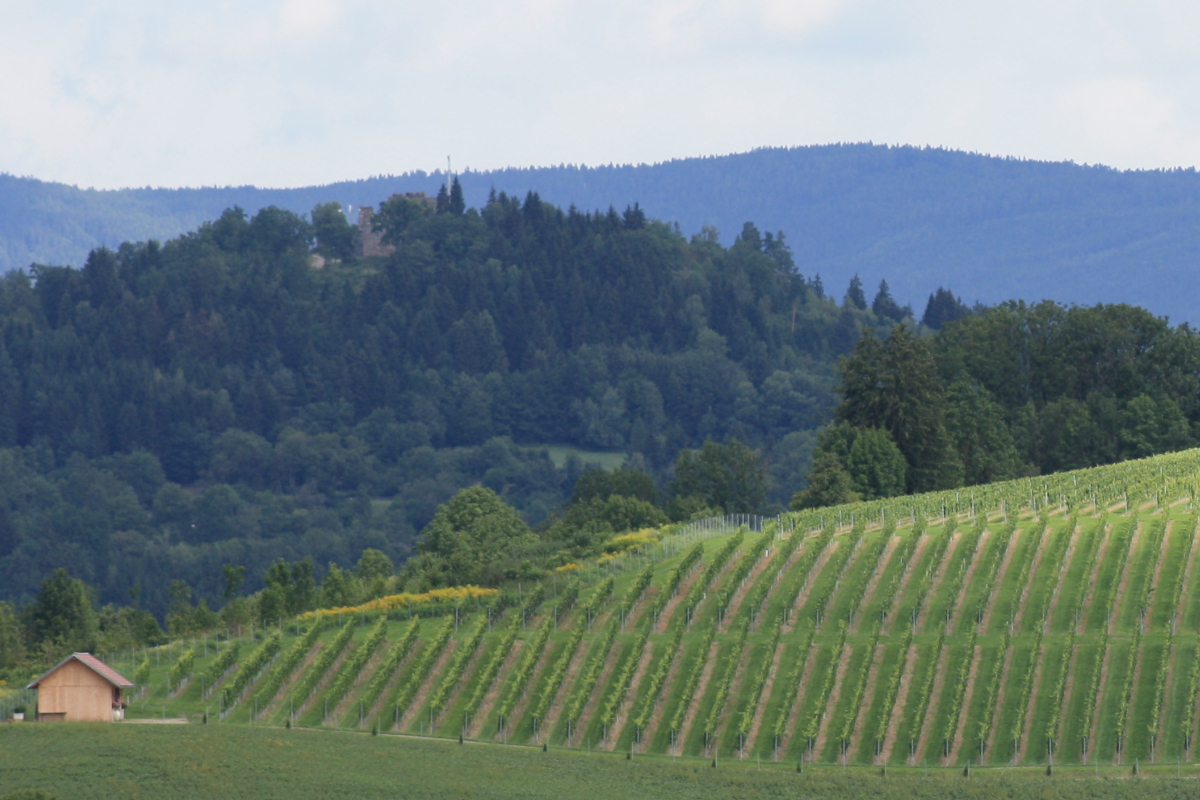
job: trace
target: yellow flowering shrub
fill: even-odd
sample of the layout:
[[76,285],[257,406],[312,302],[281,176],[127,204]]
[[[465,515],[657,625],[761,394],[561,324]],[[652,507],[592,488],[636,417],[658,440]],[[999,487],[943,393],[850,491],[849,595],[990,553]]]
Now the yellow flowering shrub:
[[323,609],[307,612],[300,616],[301,621],[344,614],[361,613],[370,611],[382,612],[419,606],[437,602],[458,601],[487,598],[500,594],[497,589],[468,585],[464,586],[436,589],[423,593],[403,593],[381,597],[358,606]]
[[638,531],[620,535],[615,537],[604,545],[605,550],[611,552],[623,552],[633,548],[656,543],[662,538],[661,532],[655,529],[645,529]]

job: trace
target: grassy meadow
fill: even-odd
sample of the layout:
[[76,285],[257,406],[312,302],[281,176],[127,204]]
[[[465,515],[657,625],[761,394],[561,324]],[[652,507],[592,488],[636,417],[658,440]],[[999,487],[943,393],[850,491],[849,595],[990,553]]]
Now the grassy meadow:
[[1062,768],[1049,778],[1039,769],[994,769],[973,771],[968,779],[956,768],[899,768],[884,774],[877,768],[812,767],[797,775],[794,765],[721,760],[715,770],[707,759],[634,756],[566,749],[473,744],[462,746],[451,740],[248,726],[104,725],[0,725],[0,795],[21,790],[40,790],[60,799],[85,800],[95,798],[303,800],[336,797],[358,800],[412,798],[588,798],[662,798],[708,800],[810,796],[875,799],[994,798],[1030,797],[1077,800],[1155,797],[1170,800],[1195,797],[1200,783],[1197,768],[1153,767],[1134,777],[1129,768]]

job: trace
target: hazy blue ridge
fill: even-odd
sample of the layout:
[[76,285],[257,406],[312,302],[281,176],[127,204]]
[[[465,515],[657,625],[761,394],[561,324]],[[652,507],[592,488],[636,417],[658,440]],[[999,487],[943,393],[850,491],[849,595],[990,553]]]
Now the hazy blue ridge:
[[[828,290],[840,296],[852,274],[859,273],[870,292],[885,277],[899,302],[911,302],[919,316],[928,293],[943,284],[970,302],[1049,298],[1068,303],[1125,302],[1140,305],[1175,321],[1200,321],[1187,288],[1195,278],[1200,242],[1200,179],[1193,170],[1137,171],[991,157],[939,149],[858,144],[766,149],[729,156],[681,159],[654,165],[512,169],[461,174],[468,205],[481,206],[491,188],[522,196],[532,189],[551,203],[594,210],[639,203],[650,217],[677,221],[686,234],[713,224],[728,243],[749,219],[763,231],[784,231],[802,272],[821,275]],[[396,191],[437,191],[444,174],[420,172],[293,189],[226,188],[89,190],[0,174],[0,269],[22,268],[34,262],[79,265],[93,246],[180,235],[236,204],[251,213],[270,204],[303,213],[319,202],[335,200],[346,206],[376,204]]]

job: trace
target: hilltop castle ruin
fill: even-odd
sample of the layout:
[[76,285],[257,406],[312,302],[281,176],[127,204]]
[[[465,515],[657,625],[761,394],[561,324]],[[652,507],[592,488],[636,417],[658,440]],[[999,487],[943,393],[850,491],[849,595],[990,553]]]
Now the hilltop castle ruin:
[[[383,232],[373,226],[374,206],[360,206],[357,223],[359,236],[356,255],[360,257],[387,257],[396,252],[396,246],[383,243]],[[407,200],[426,203],[432,207],[436,205],[436,200],[422,192],[407,192],[402,195]]]

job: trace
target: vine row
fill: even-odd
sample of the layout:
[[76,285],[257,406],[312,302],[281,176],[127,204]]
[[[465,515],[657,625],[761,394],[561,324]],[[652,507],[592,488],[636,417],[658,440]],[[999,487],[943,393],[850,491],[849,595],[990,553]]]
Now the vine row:
[[374,653],[386,638],[388,620],[386,615],[381,615],[364,642],[343,663],[325,696],[327,703],[334,708],[344,698]]
[[447,617],[440,628],[436,630],[429,642],[423,649],[418,660],[408,678],[396,692],[394,705],[396,721],[405,713],[415,698],[420,687],[436,664],[454,631],[454,617]]
[[300,664],[316,642],[320,633],[321,625],[319,621],[313,621],[303,635],[296,639],[268,674],[260,683],[255,692],[255,701],[258,706],[264,708],[273,700],[287,679]]
[[398,639],[388,651],[378,669],[372,677],[360,699],[363,705],[368,709],[372,708],[393,676],[399,668],[401,663],[411,650],[417,640],[420,627],[420,617],[411,620],[401,634]]
[[503,729],[514,708],[524,693],[548,640],[553,627],[553,619],[546,618],[539,627],[533,638],[532,643],[526,650],[511,681],[506,695],[501,702],[498,711],[500,728]]
[[352,619],[344,624],[330,644],[321,651],[314,664],[306,673],[299,683],[292,691],[289,699],[293,707],[302,706],[310,697],[331,667],[352,639],[355,623]]
[[430,699],[429,708],[431,720],[436,719],[443,709],[451,694],[465,672],[469,663],[485,637],[488,630],[488,620],[482,615],[464,644],[456,651]]

